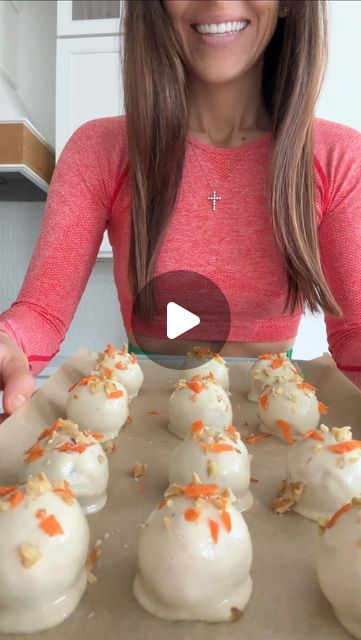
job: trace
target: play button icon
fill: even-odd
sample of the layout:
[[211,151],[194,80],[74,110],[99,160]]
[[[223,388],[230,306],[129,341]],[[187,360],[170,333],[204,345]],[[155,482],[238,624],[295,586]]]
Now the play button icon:
[[228,338],[231,322],[231,314],[227,299],[215,282],[199,273],[187,270],[174,270],[157,275],[140,291],[133,302],[131,324],[130,342],[139,348],[150,359],[171,369],[180,369],[183,365],[183,361],[188,352],[197,347],[219,354]]
[[196,315],[174,302],[169,302],[167,305],[167,337],[172,340],[183,334],[199,324],[201,319]]

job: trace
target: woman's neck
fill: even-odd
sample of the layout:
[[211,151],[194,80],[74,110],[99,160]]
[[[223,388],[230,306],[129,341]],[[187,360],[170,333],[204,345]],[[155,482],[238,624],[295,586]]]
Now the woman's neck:
[[188,83],[189,107],[189,133],[202,141],[216,146],[235,147],[252,140],[271,128],[270,119],[262,105],[261,98],[262,66],[258,65],[258,69],[253,68],[237,80],[222,85],[205,83],[194,77],[190,77]]

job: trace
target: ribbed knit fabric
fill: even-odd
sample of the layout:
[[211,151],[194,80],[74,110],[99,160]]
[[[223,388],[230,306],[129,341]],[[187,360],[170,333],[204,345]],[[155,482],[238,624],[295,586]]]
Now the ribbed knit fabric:
[[[221,288],[230,305],[232,320],[229,341],[270,342],[295,338],[301,314],[282,315],[287,289],[286,269],[272,230],[267,201],[267,179],[272,139],[269,133],[259,139],[238,148],[221,148],[211,146],[189,137],[180,194],[160,254],[156,274],[179,269],[193,270],[210,278]],[[0,329],[16,341],[26,354],[33,372],[38,374],[57,352],[74,314],[96,258],[104,231],[107,227],[114,254],[114,275],[125,327],[130,330],[132,301],[127,276],[130,236],[130,203],[125,116],[93,120],[81,126],[69,140],[59,159],[50,187],[41,231],[21,290],[15,303],[0,316]],[[344,313],[342,321],[326,316],[327,333],[331,352],[339,367],[361,388],[361,134],[349,127],[315,118],[314,133],[316,192],[320,244],[323,267],[332,290]],[[216,188],[222,199],[213,213],[209,201],[210,187]],[[209,317],[209,332],[217,340],[216,322]],[[157,335],[140,322],[137,328],[146,335]]]

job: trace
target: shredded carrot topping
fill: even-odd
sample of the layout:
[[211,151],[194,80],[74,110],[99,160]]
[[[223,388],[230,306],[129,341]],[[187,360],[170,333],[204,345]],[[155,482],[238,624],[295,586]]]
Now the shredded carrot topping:
[[334,453],[338,453],[342,454],[343,453],[350,452],[358,448],[361,448],[361,441],[359,440],[349,440],[333,445],[328,446],[327,449],[330,451]]
[[209,526],[212,538],[215,544],[216,543],[218,542],[219,527],[218,523],[213,520],[209,518],[208,521]]
[[162,499],[161,500],[158,505],[158,509],[160,509],[166,506],[167,501],[168,500],[164,498]]
[[201,447],[207,451],[210,451],[218,453],[233,451],[235,450],[233,446],[231,444],[225,443],[211,443],[203,442],[205,443],[200,443]]
[[39,442],[42,438],[43,439],[52,435],[55,430],[60,426],[61,420],[62,419],[57,419],[50,427],[45,429],[39,436],[37,439]]
[[277,424],[281,430],[284,438],[287,442],[288,444],[292,445],[293,441],[290,424],[287,421],[280,419],[276,421]]
[[201,392],[204,388],[204,384],[201,382],[196,380],[194,381],[187,382],[187,384],[188,388],[192,390],[196,394]]
[[192,508],[188,508],[184,513],[184,517],[187,521],[196,522],[199,518],[201,514],[200,510],[198,509]]
[[106,394],[109,399],[116,399],[121,397],[124,395],[122,390],[116,390]]
[[24,457],[25,462],[29,463],[34,461],[45,455],[45,451],[44,450],[39,444],[35,443],[32,447],[25,452],[25,459]]
[[104,434],[96,432],[93,432],[89,430],[87,430],[83,432],[87,437],[91,436],[92,437],[98,441],[100,441],[104,439]]
[[351,503],[347,503],[344,505],[331,517],[326,526],[326,530],[332,527],[341,516],[352,508],[352,503],[350,502]]
[[274,354],[261,354],[263,355],[259,355],[258,358],[262,360],[272,360],[274,356]]
[[327,415],[328,413],[328,408],[324,403],[320,402],[318,402],[318,407],[319,413],[323,415]]
[[297,384],[297,387],[304,390],[312,391],[316,391],[317,389],[317,388],[305,382],[303,382]]
[[228,511],[226,510],[222,510],[220,517],[227,531],[230,532],[232,528],[232,524],[231,517]]
[[121,370],[126,370],[127,368],[125,364],[121,362],[118,362],[114,365],[116,369]]
[[131,353],[129,357],[129,359],[132,364],[136,364],[138,361],[137,356],[133,353]]
[[64,485],[65,484],[64,488],[60,487],[53,487],[53,492],[60,495],[60,497],[61,497],[70,502],[74,501],[74,495],[72,491],[69,486],[69,483],[66,481],[64,481]]
[[202,431],[204,427],[205,426],[203,421],[201,420],[197,420],[198,421],[194,421],[192,424],[191,430],[192,434],[198,433]]
[[105,353],[111,357],[116,353],[116,349],[115,348],[112,344],[108,344],[105,350]]
[[14,508],[22,502],[24,498],[24,493],[21,491],[17,491],[11,495],[9,501],[12,508]]
[[224,431],[232,435],[237,433],[237,428],[235,426],[231,425],[224,429]]
[[110,368],[103,365],[103,371],[106,377],[111,377],[113,372],[112,371]]
[[151,410],[147,412],[148,415],[157,416],[161,415],[160,414],[160,412],[155,410]]
[[310,438],[318,441],[322,442],[326,439],[316,430],[313,430],[311,429],[304,434],[304,439]]
[[35,514],[36,518],[40,519],[40,520],[44,518],[46,514],[46,510],[44,509],[38,509]]
[[0,486],[0,497],[6,496],[7,495],[11,493],[19,487],[19,484],[13,484],[15,485],[7,486]]
[[39,526],[48,536],[52,537],[56,535],[63,534],[64,532],[59,522],[53,514],[45,517],[40,521]]
[[187,497],[192,498],[207,497],[216,495],[220,490],[219,484],[200,484],[198,485],[190,485],[182,487],[181,493]]
[[263,410],[267,410],[269,407],[269,393],[265,393],[267,394],[262,394],[259,399],[260,403],[261,406]]
[[79,382],[78,384],[84,386],[85,386],[89,383],[90,379],[90,376],[86,376],[88,377],[83,377]]
[[283,360],[281,358],[277,358],[273,360],[272,359],[271,367],[272,369],[276,369],[281,367],[283,364]]
[[84,452],[88,447],[93,445],[93,443],[87,443],[75,444],[71,442],[65,442],[55,448],[56,451],[70,453],[78,453],[80,454]]
[[68,391],[70,393],[78,384],[78,382],[73,383],[69,388]]
[[241,436],[243,440],[247,442],[247,444],[253,444],[258,441],[262,439],[270,437],[271,434],[261,433],[262,434],[257,434],[243,435]]

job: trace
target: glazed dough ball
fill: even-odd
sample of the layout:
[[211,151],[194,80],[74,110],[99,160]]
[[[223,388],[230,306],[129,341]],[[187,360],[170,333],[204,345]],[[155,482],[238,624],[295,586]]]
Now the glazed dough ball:
[[195,421],[187,437],[172,453],[169,466],[169,484],[175,483],[185,485],[190,481],[193,473],[197,473],[202,483],[213,482],[218,484],[221,490],[231,489],[237,499],[234,506],[242,511],[252,508],[253,497],[249,489],[250,483],[250,459],[247,449],[242,441],[239,433],[234,426],[228,426],[220,432],[216,433],[200,421]]
[[126,422],[129,414],[128,409],[128,395],[124,386],[115,380],[111,380],[93,375],[84,378],[74,385],[70,386],[68,399],[66,407],[67,417],[78,425],[81,430],[89,430],[102,433],[105,441],[115,438]]
[[12,488],[1,487],[0,510],[0,633],[32,633],[41,631],[58,625],[74,611],[86,587],[86,573],[85,564],[88,552],[89,540],[89,531],[87,521],[78,503],[65,483],[51,485],[44,473],[29,479],[26,485],[16,485]]
[[230,504],[229,495],[220,496],[218,485],[200,484],[195,475],[189,486],[171,485],[165,493],[165,497],[149,517],[145,527],[141,530],[138,548],[138,570],[134,584],[134,593],[140,605],[151,614],[166,620],[196,620],[212,622],[229,621],[240,615],[250,598],[252,587],[250,572],[252,560],[252,549],[250,536],[242,514]]
[[123,344],[121,349],[117,350],[113,345],[107,345],[106,349],[98,354],[98,358],[95,365],[93,373],[99,375],[112,378],[112,373],[116,380],[122,384],[126,389],[128,393],[129,401],[133,398],[137,396],[143,382],[144,376],[135,354],[129,353],[127,344]]
[[218,354],[211,351],[207,348],[203,347],[194,347],[188,354],[182,366],[182,376],[187,380],[191,380],[194,375],[200,375],[202,376],[213,375],[215,382],[221,386],[227,391],[229,390],[229,375],[225,360]]
[[218,431],[231,424],[233,416],[232,409],[228,393],[210,377],[195,376],[189,381],[183,379],[179,380],[169,402],[169,423],[168,430],[184,440],[189,430],[194,421],[201,420],[208,426]]
[[349,503],[343,506],[331,519],[320,538],[317,567],[318,578],[321,589],[333,608],[336,617],[352,636],[361,639],[361,542],[361,502],[354,499],[353,504]]
[[77,425],[69,420],[57,419],[52,426],[42,432],[35,443],[25,454],[23,463],[19,471],[19,482],[26,482],[29,476],[44,472],[50,481],[66,480],[69,484],[71,490],[86,514],[97,512],[106,504],[109,473],[107,458],[98,440],[103,440],[103,435],[80,431]]
[[[353,440],[350,427],[330,428],[322,424],[319,430],[312,430],[303,438],[288,448],[286,462],[286,479],[281,489],[280,495],[274,502],[275,510],[281,513],[285,510],[292,510],[307,518],[317,521],[329,518],[344,504],[354,497],[361,497],[361,441]],[[295,488],[297,500],[292,505],[292,492]]]
[[[246,398],[253,402],[258,402],[259,397],[265,387],[274,383],[282,383],[294,378],[298,374],[297,370],[288,358],[285,352],[280,354],[266,354],[259,356],[257,361],[250,367],[249,382],[249,392]],[[302,381],[301,375],[298,381]]]
[[315,392],[315,388],[308,384],[301,381],[297,378],[293,381],[286,382],[282,384],[276,383],[265,389],[259,398],[258,407],[258,415],[260,419],[260,431],[274,435],[285,439],[288,444],[292,444],[293,440],[302,436],[308,431],[314,429],[318,426],[320,418],[320,413],[327,414],[327,407],[318,401]]

